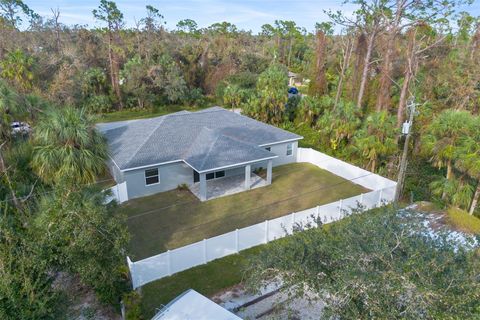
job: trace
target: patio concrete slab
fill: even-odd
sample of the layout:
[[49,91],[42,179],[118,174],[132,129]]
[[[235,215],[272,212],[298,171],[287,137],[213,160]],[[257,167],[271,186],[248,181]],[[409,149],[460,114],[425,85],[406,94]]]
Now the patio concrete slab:
[[[245,175],[234,175],[236,176],[231,176],[207,181],[207,200],[209,200],[225,196],[234,194],[245,191]],[[251,181],[251,189],[262,187],[267,185],[266,181],[257,175],[252,173],[250,181]],[[198,198],[200,199],[200,183],[195,183],[189,187],[191,192]]]

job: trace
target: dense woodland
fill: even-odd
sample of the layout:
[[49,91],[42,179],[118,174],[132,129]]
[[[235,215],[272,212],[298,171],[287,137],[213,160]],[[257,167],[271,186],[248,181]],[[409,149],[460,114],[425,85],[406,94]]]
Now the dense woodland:
[[[479,214],[480,176],[480,19],[455,9],[465,1],[354,0],[359,9],[351,16],[327,10],[330,20],[316,25],[313,33],[291,21],[277,21],[264,25],[258,34],[243,30],[228,22],[216,23],[201,29],[194,20],[186,19],[178,22],[175,29],[167,31],[160,7],[145,6],[145,18],[138,20],[135,27],[126,28],[123,15],[114,2],[102,0],[92,14],[101,28],[60,24],[61,9],[53,9],[51,17],[40,17],[21,1],[0,0],[0,247],[0,319],[32,319],[55,318],[59,297],[53,293],[51,284],[58,272],[76,273],[86,285],[92,286],[102,301],[116,305],[128,286],[124,257],[128,234],[121,217],[113,214],[114,205],[104,206],[97,182],[103,177],[108,153],[103,139],[92,127],[108,114],[129,115],[167,112],[171,106],[190,109],[219,105],[229,108],[241,108],[244,114],[303,135],[303,146],[312,147],[396,180],[405,139],[401,129],[411,107],[416,106],[411,139],[408,146],[408,167],[403,197],[405,201],[427,200],[461,208],[472,214]],[[299,96],[288,97],[288,70],[304,79]],[[32,127],[32,134],[13,134],[10,126],[12,121],[24,121]]]

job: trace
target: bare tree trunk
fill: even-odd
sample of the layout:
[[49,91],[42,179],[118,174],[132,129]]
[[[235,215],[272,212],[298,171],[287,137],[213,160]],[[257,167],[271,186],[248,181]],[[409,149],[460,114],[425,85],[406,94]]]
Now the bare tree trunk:
[[397,35],[400,30],[399,29],[400,24],[406,7],[410,5],[415,2],[407,3],[407,0],[396,0],[396,5],[395,16],[393,21],[391,21],[389,30],[388,34],[387,45],[383,59],[383,66],[381,70],[381,74],[376,106],[376,111],[387,110],[390,105],[390,92],[392,81],[392,57],[394,49],[395,41]]
[[291,61],[292,45],[292,39],[290,36],[289,43],[289,48],[287,62],[287,66],[290,67]]
[[404,77],[404,81],[402,86],[400,95],[398,108],[397,113],[397,128],[399,128],[402,126],[405,116],[404,118],[405,109],[408,97],[408,89],[411,77],[411,72],[409,71],[405,71]]
[[416,33],[412,30],[409,34],[409,41],[407,51],[407,63],[405,68],[403,85],[402,85],[397,113],[397,127],[401,127],[404,120],[405,109],[408,97],[408,92],[411,79],[415,77],[417,66],[415,39]]
[[113,35],[111,31],[110,31],[108,36],[109,38],[108,49],[109,59],[110,73],[112,89],[117,97],[119,104],[119,110],[123,110],[123,105],[120,88],[119,85],[119,81],[118,77],[119,71],[118,62],[112,48],[113,42]]
[[362,108],[362,104],[363,98],[365,91],[368,77],[368,73],[370,66],[370,60],[373,49],[375,38],[376,36],[376,32],[372,32],[369,36],[368,38],[367,45],[367,51],[365,56],[363,68],[361,81],[358,94],[357,101],[357,108],[360,109]]
[[393,52],[394,43],[395,38],[395,34],[390,34],[387,41],[387,47],[383,59],[383,65],[382,65],[378,91],[377,95],[376,110],[377,112],[388,109],[390,101],[391,76],[392,70],[392,63],[391,59]]
[[447,163],[447,173],[446,178],[449,180],[451,180],[453,171],[452,170],[452,165],[451,160],[448,160]]
[[358,94],[359,84],[361,80],[361,76],[364,65],[364,63],[366,52],[367,41],[365,33],[361,32],[358,36],[355,51],[355,65],[353,69],[353,75],[351,79],[351,86],[350,90],[351,100],[354,101],[357,99]]
[[473,60],[475,57],[478,50],[480,46],[480,23],[478,23],[477,26],[475,33],[472,38],[472,41],[470,47],[470,60]]
[[477,206],[479,198],[480,198],[480,181],[477,182],[477,187],[475,193],[470,207],[469,212],[470,215],[474,215],[473,214]]
[[[451,160],[448,160],[447,163],[447,171],[446,178],[447,180],[451,180],[452,174],[452,167]],[[446,199],[447,194],[446,193],[445,188],[444,188],[442,193],[442,197],[441,197],[443,200]]]
[[342,61],[339,79],[337,86],[337,90],[336,94],[335,99],[333,110],[335,110],[337,106],[342,92],[343,86],[343,81],[347,70],[350,63],[350,59],[353,49],[353,43],[352,39],[349,38],[344,51],[343,61]]
[[57,7],[57,9],[51,9],[53,16],[54,25],[56,40],[56,46],[57,52],[60,52],[61,47],[60,32],[60,26],[59,19],[60,15],[60,11]]
[[319,29],[316,34],[316,55],[315,76],[315,80],[314,93],[321,95],[325,94],[327,90],[327,86],[325,70],[326,50],[326,36],[324,32]]

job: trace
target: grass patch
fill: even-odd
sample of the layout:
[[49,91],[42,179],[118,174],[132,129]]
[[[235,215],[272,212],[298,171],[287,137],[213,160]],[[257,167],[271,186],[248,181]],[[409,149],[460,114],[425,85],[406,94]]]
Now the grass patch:
[[211,106],[207,105],[199,107],[191,107],[180,105],[165,105],[163,106],[159,106],[149,109],[143,109],[137,110],[127,109],[120,111],[116,111],[100,115],[98,118],[97,122],[109,122],[139,119],[154,117],[176,112],[184,110],[191,111],[197,111]]
[[[142,294],[141,304],[143,317],[148,320],[155,314],[155,310],[168,303],[180,294],[189,289],[193,289],[206,296],[210,297],[226,289],[243,282],[246,269],[253,258],[262,252],[268,245],[260,245],[220,259],[214,260],[204,265],[198,266],[159,280],[144,285],[141,290]],[[327,231],[334,227],[346,223],[347,218],[322,226]],[[274,241],[288,241],[288,238],[283,238]],[[374,214],[375,209],[363,214]]]
[[476,234],[480,234],[480,219],[472,215],[469,215],[466,211],[456,208],[449,208],[447,212],[447,222],[449,223],[457,229],[464,232],[469,233]]
[[224,289],[235,285],[242,282],[244,270],[248,263],[249,259],[259,253],[263,246],[258,246],[239,253],[209,262],[208,264],[196,267],[156,281],[148,284],[142,287],[142,312],[145,319],[150,319],[155,313],[155,309],[160,307],[166,304],[183,292],[189,289],[193,289],[206,296],[210,296]]
[[369,191],[329,172],[307,163],[294,163],[273,168],[273,180],[272,185],[224,197],[202,202],[188,191],[173,190],[147,197],[131,200],[122,205],[119,209],[128,216],[128,227],[131,234],[130,250],[133,260],[138,260],[198,241],[245,227],[294,212],[357,195]]

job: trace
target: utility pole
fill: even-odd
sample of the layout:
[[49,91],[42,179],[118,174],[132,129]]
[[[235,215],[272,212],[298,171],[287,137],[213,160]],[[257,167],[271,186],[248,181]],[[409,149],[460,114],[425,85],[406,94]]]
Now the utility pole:
[[409,118],[407,122],[403,123],[402,130],[402,134],[406,136],[404,144],[403,152],[400,164],[399,174],[398,175],[396,189],[395,193],[394,202],[397,203],[401,196],[404,184],[405,177],[407,165],[407,158],[409,146],[409,142],[411,137],[413,122],[416,110],[416,105],[413,99],[411,99],[408,104],[407,108],[409,112]]

